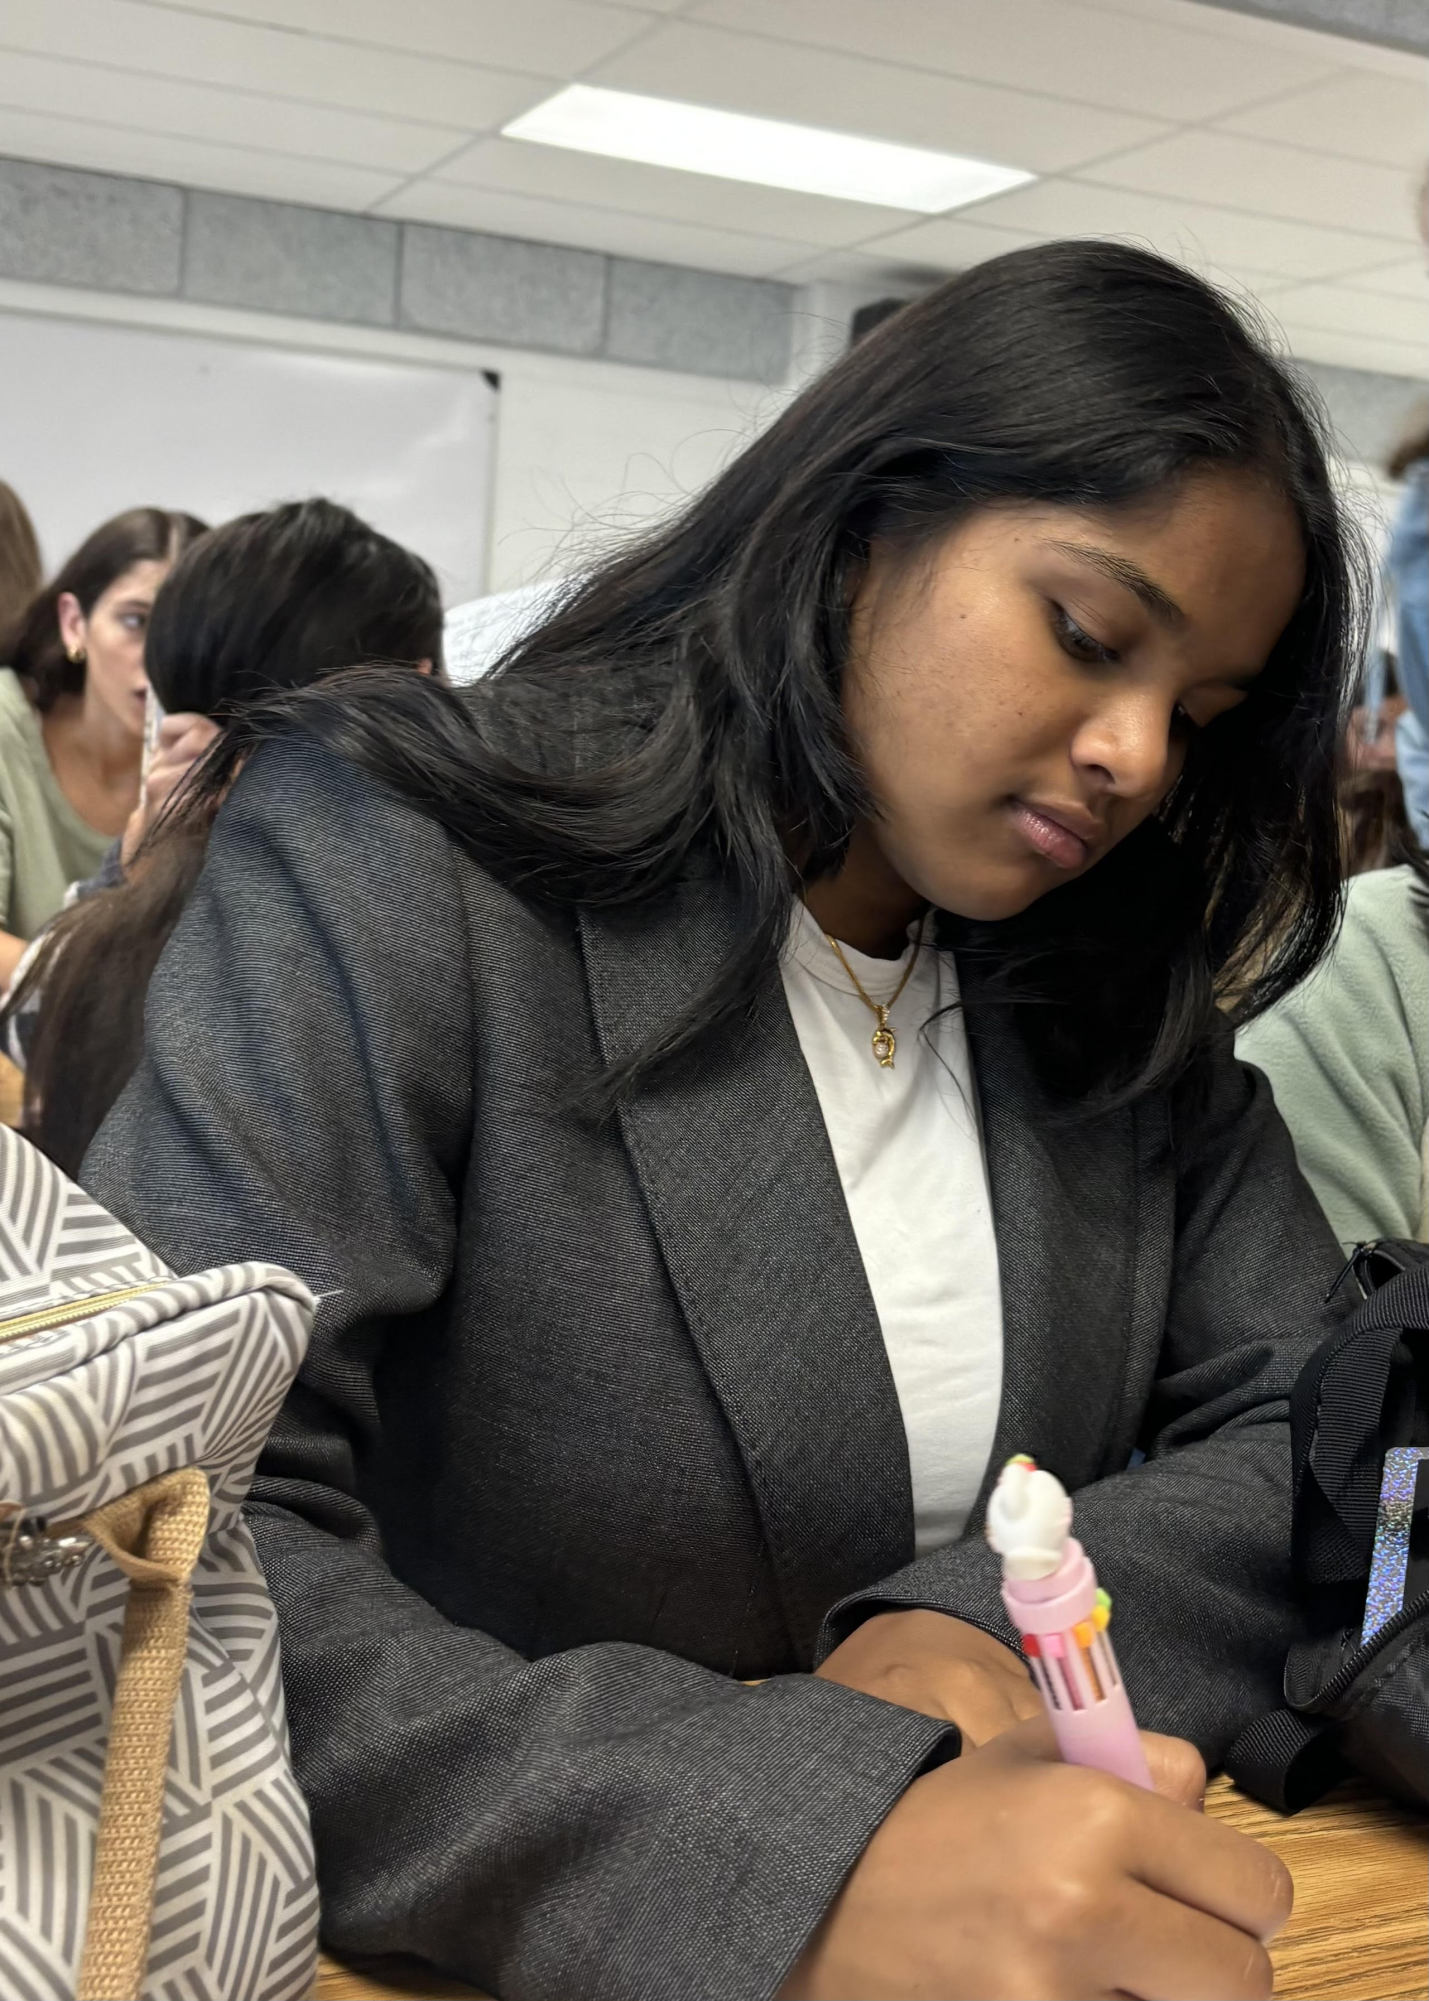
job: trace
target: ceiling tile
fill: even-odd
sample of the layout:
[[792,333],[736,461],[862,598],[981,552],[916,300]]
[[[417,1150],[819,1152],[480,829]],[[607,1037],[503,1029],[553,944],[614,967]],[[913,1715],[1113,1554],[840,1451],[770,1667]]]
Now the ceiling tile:
[[74,59],[144,73],[440,124],[476,131],[494,128],[539,99],[547,87],[540,79],[275,28],[172,10],[134,0],[68,0],[61,10],[50,0],[6,0],[0,15],[0,49]]
[[424,179],[404,187],[376,210],[381,215],[472,230],[739,275],[762,277],[811,252],[815,246],[627,214],[612,210]]
[[182,0],[188,10],[231,18],[239,5],[246,20],[384,47],[454,57],[469,62],[557,77],[572,76],[650,28],[650,14],[616,5],[588,5],[582,0],[523,0],[515,7],[502,0]]
[[919,221],[911,227],[886,233],[875,242],[865,242],[860,248],[863,254],[900,259],[909,263],[930,266],[944,272],[959,270],[999,255],[1046,239],[1042,232],[1027,232],[974,224],[956,215]]
[[196,187],[349,210],[363,210],[401,184],[390,172],[289,156],[99,124],[90,119],[70,119],[0,108],[0,152],[14,157],[168,181]]
[[1292,287],[1275,295],[1270,307],[1277,317],[1296,326],[1363,335],[1417,345],[1429,363],[1429,295],[1419,301],[1366,292],[1343,283]]
[[1198,0],[1081,0],[1081,4],[1111,13],[1154,21],[1192,33],[1215,35],[1230,43],[1251,44],[1287,53],[1297,52],[1310,61],[1322,61],[1327,67],[1352,67],[1415,78],[1414,65],[1424,60],[1411,54],[1352,37],[1306,28],[1282,20],[1266,18]]
[[96,66],[0,51],[0,106],[130,127],[152,135],[192,138],[411,173],[422,170],[448,154],[468,136],[460,131],[154,77],[123,74]]
[[1376,262],[1388,247],[1382,238],[1185,201],[1094,185],[1084,180],[1049,179],[979,204],[967,212],[967,219],[1042,234],[1118,235],[1140,240],[1197,267],[1206,262],[1303,279],[1332,277]]
[[688,18],[932,71],[1144,115],[1150,107],[1162,117],[1196,122],[1276,91],[1291,89],[1326,75],[1324,61],[1267,50],[1254,62],[1227,63],[1225,43],[1149,21],[1102,13],[1059,0],[876,0],[778,0],[697,0]]
[[1275,217],[1365,232],[1414,243],[1413,176],[1408,166],[1398,169],[1214,131],[1181,132],[1087,169],[1086,178],[1151,194],[1186,197]]
[[857,242],[914,219],[913,213],[729,181],[695,173],[670,170],[517,141],[486,138],[439,168],[439,179],[560,201],[571,201],[723,229],[736,218],[744,231],[801,242],[837,245]]
[[1164,122],[1101,111],[990,85],[967,83],[837,52],[801,47],[673,21],[590,73],[590,82],[837,130],[856,132],[1043,172],[1091,160],[1119,148],[1139,145],[1165,129]]
[[[966,269],[991,257],[1053,239],[1001,230],[977,228],[954,217],[917,225],[874,244],[865,244],[857,254],[864,259],[880,257],[891,263],[900,256],[913,268],[923,262],[945,273]],[[1203,255],[1178,259],[1255,313],[1269,303],[1273,312],[1275,293],[1287,283],[1286,279],[1219,263]]]
[[1414,171],[1429,142],[1429,94],[1423,81],[1416,83],[1360,71],[1344,71],[1310,88],[1219,120],[1220,129],[1315,151],[1322,151]]

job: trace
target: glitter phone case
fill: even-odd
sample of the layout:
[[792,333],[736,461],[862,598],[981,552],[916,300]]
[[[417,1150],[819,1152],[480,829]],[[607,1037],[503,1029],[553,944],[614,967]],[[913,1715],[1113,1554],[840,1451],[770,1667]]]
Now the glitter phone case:
[[1408,1599],[1429,1587],[1429,1447],[1393,1447],[1386,1450],[1360,1645],[1366,1645],[1400,1611]]

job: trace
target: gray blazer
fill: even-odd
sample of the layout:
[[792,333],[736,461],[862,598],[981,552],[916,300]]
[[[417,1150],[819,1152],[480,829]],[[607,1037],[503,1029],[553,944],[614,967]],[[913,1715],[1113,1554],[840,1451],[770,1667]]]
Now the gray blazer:
[[[414,1952],[513,2001],[752,2001],[772,1993],[882,1817],[918,1772],[958,1751],[957,1731],[808,1674],[836,1639],[882,1606],[933,1606],[1012,1640],[980,1533],[915,1562],[909,1472],[899,1406],[821,1117],[776,975],[756,1007],[602,1128],[573,1104],[599,1063],[636,1043],[719,963],[734,921],[718,878],[696,872],[661,906],[573,916],[532,907],[476,866],[439,829],[309,742],[260,751],[220,815],[201,882],[152,983],[144,1063],[87,1158],[85,1183],[181,1271],[248,1256],[287,1263],[324,1294],[310,1358],[267,1452],[251,1516],[279,1610],[295,1756],[317,1830],[327,1940],[341,1952]],[[1027,1449],[1077,1489],[1077,1524],[1116,1603],[1115,1635],[1142,1723],[1191,1736],[1215,1759],[1251,1714],[1275,1704],[1289,1640],[1287,1389],[1323,1327],[1337,1251],[1261,1079],[1219,1042],[1180,1087],[1089,1125],[1052,1120],[1005,1019],[969,1003],[1005,1301],[1005,1388],[993,1462]]]

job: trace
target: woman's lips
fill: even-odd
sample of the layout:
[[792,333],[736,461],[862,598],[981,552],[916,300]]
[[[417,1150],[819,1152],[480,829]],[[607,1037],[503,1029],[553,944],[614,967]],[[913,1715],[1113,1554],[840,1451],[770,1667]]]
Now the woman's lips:
[[1014,822],[1031,847],[1039,854],[1064,870],[1077,869],[1085,863],[1091,851],[1090,843],[1060,822],[1033,808],[1021,800],[1013,800],[1012,811]]

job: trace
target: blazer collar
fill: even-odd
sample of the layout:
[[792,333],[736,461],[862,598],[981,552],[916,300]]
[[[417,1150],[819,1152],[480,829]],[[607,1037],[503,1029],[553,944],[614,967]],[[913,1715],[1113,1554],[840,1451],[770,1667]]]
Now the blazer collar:
[[980,1528],[988,1497],[1006,1458],[1027,1451],[1075,1488],[1118,1468],[1107,1462],[1141,1307],[1136,1275],[1143,1182],[1138,1155],[1139,1114],[1132,1108],[1094,1119],[1072,1120],[1039,1084],[1007,1008],[979,998],[971,981],[966,1013],[973,1067],[979,1088],[1002,1293],[1003,1387],[993,1450],[969,1530]]
[[[767,982],[749,1019],[728,1023],[637,1093],[620,1114],[622,1130],[679,1305],[744,1462],[797,1654],[811,1660],[820,1621],[835,1600],[902,1566],[912,1556],[913,1525],[906,1441],[892,1376],[813,1085],[777,977]],[[737,917],[725,886],[709,875],[689,877],[659,909],[582,913],[582,940],[599,1042],[607,1062],[629,1053],[708,984],[732,946]]]
[[[796,1650],[807,1659],[828,1606],[904,1566],[914,1554],[907,1442],[887,1356],[814,1087],[777,976],[768,980],[748,1018],[726,1024],[626,1103],[619,1121],[675,1293],[745,1465]],[[1103,1472],[1133,1330],[1137,1178],[1133,1114],[1077,1124],[1060,1117],[1037,1083],[1008,1015],[973,991],[966,1004],[973,1068],[980,1096],[1002,1291],[1004,1372],[996,1440],[970,1529],[976,1529],[1003,1459],[1028,1450],[1077,1486]],[[580,929],[599,1045],[607,1062],[630,1053],[708,984],[732,947],[738,919],[729,891],[712,871],[690,875],[661,905],[581,914]]]

